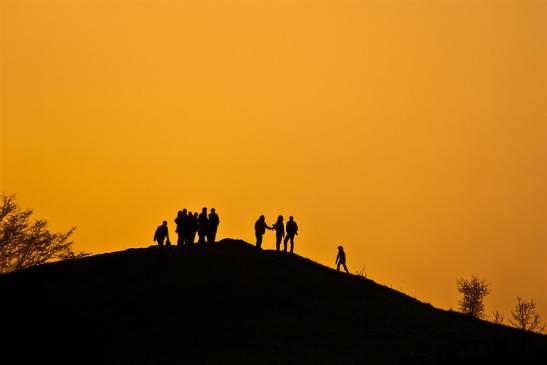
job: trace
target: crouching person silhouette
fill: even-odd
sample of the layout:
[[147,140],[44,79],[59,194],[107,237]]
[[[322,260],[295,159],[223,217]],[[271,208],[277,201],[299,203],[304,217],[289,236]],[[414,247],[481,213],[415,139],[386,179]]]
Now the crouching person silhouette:
[[350,273],[349,272],[346,265],[346,256],[344,250],[342,246],[338,246],[338,253],[336,258],[337,270],[338,271],[340,271],[340,266],[342,265],[346,273]]
[[273,227],[268,226],[265,220],[265,216],[261,215],[257,221],[255,223],[256,249],[261,249],[262,242],[263,236],[265,233],[266,229],[274,230],[273,229]]
[[167,221],[163,221],[163,224],[158,227],[155,232],[154,237],[154,241],[157,242],[161,248],[164,244],[165,240],[167,239],[168,244],[170,245],[168,228],[167,225]]

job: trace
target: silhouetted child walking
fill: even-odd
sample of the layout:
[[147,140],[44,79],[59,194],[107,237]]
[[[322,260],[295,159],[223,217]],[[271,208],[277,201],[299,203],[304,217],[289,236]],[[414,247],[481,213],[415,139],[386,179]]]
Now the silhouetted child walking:
[[336,258],[337,270],[338,271],[340,271],[340,266],[342,265],[347,274],[349,272],[346,265],[346,256],[344,250],[342,246],[338,246],[338,253]]
[[165,240],[167,239],[168,244],[170,245],[168,228],[167,225],[167,221],[163,221],[163,224],[156,229],[154,236],[154,241],[157,242],[161,248],[164,244]]

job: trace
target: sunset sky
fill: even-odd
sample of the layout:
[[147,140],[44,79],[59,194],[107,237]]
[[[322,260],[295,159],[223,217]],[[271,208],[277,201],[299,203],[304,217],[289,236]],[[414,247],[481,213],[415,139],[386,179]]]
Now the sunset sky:
[[[364,268],[371,279],[442,308],[457,308],[456,279],[477,273],[491,284],[492,293],[487,300],[487,313],[499,310],[508,318],[518,296],[536,301],[542,318],[547,321],[547,1],[462,1],[214,1],[0,0],[0,191],[17,194],[18,201],[59,231],[78,226],[74,239],[81,250],[99,253],[151,245],[155,228],[166,218],[174,235],[173,219],[180,208],[216,207],[221,219],[219,237],[241,238],[254,243],[253,223],[263,213],[271,225],[278,214],[293,215],[300,227],[295,252],[332,267],[339,243],[345,246],[351,272]],[[274,234],[266,233],[264,248],[274,248]]]

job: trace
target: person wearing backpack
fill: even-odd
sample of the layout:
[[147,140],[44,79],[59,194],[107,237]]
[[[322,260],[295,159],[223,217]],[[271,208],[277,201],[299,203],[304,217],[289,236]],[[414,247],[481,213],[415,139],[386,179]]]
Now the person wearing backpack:
[[290,216],[289,220],[286,224],[286,235],[284,241],[284,250],[286,253],[287,249],[287,242],[290,241],[290,253],[293,253],[295,235],[298,235],[298,226],[294,220],[293,216]]

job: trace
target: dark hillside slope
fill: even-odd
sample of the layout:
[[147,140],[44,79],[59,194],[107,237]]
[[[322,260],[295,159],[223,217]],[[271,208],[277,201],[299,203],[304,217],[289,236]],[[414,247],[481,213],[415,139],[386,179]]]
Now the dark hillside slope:
[[35,361],[58,364],[172,364],[193,363],[226,364],[296,363],[309,364],[391,364],[406,363],[429,364],[468,363],[492,364],[496,363],[535,364],[547,358],[547,336],[535,335],[467,318],[456,313],[442,311],[366,279],[340,273],[298,256],[269,251],[258,251],[242,241],[225,240],[213,247],[180,250],[135,249],[38,267],[0,277],[2,332],[9,338],[0,342],[0,359],[15,358],[19,364]]

